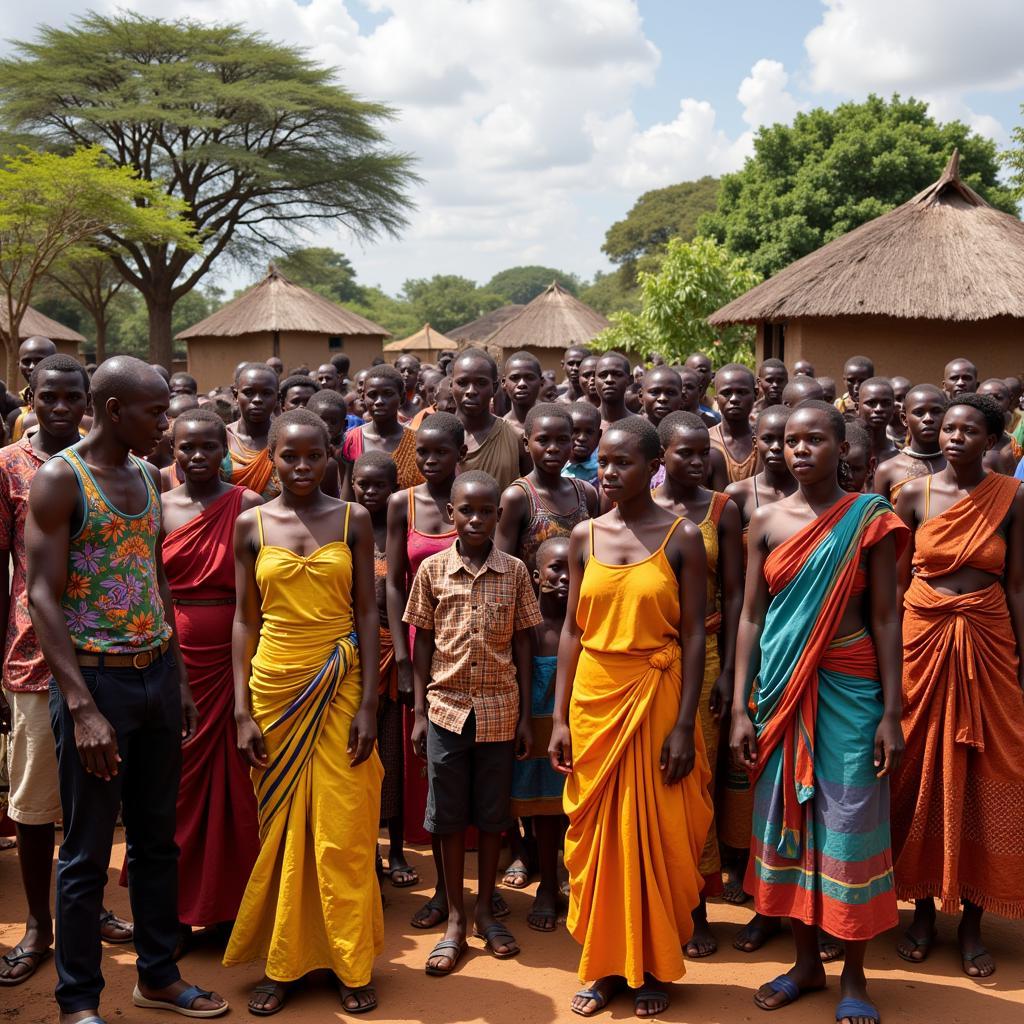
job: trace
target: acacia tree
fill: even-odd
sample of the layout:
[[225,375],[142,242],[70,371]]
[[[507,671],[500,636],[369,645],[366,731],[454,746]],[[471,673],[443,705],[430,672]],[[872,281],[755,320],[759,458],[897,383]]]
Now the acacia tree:
[[134,245],[155,246],[172,243],[186,253],[199,247],[191,235],[191,225],[182,217],[183,203],[166,195],[159,184],[141,179],[131,168],[114,166],[97,146],[64,155],[26,151],[0,159],[0,303],[0,339],[4,351],[7,380],[14,380],[21,323],[38,282],[60,262],[83,260],[99,256],[98,238],[111,233]]
[[409,156],[389,149],[380,126],[394,115],[388,106],[359,99],[336,83],[333,70],[310,61],[303,53],[235,25],[209,25],[186,19],[167,21],[126,13],[111,16],[89,13],[69,28],[42,27],[35,41],[15,43],[15,55],[0,62],[0,118],[10,133],[26,134],[46,146],[99,145],[121,166],[131,167],[150,180],[162,179],[167,194],[184,200],[204,249],[199,256],[175,243],[139,244],[111,230],[107,237],[118,247],[112,261],[125,279],[142,293],[148,309],[151,358],[169,366],[172,351],[171,318],[174,304],[195,287],[222,253],[243,256],[268,245],[279,246],[301,226],[330,220],[363,237],[398,233],[410,204],[408,189],[416,180]]
[[58,290],[78,303],[89,315],[94,322],[96,350],[95,355],[97,363],[106,359],[106,344],[111,321],[111,304],[126,282],[105,252],[93,255],[61,261],[57,267],[51,270],[48,276]]

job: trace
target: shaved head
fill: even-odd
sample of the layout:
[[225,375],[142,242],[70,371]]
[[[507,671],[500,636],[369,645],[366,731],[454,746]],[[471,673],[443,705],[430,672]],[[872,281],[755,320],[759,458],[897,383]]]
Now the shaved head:
[[125,403],[140,400],[163,389],[169,403],[169,391],[163,377],[153,367],[139,359],[129,356],[116,356],[101,363],[92,377],[93,403],[97,414],[105,415],[107,402],[113,398]]

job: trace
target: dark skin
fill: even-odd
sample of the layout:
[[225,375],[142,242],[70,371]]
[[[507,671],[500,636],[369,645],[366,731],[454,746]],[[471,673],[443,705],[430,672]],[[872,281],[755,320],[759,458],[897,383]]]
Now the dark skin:
[[[389,377],[374,376],[371,372],[365,381],[364,399],[371,418],[362,429],[364,452],[378,450],[391,454],[397,449],[405,434],[406,428],[399,421],[399,411],[402,399],[402,395],[396,381]],[[345,501],[354,500],[351,481],[352,463],[343,459],[341,466],[342,473],[341,494]]]
[[[719,553],[717,571],[722,621],[718,641],[721,671],[709,697],[709,710],[716,723],[730,719],[735,661],[735,636],[742,604],[743,571],[742,528],[738,507],[730,500],[723,509],[718,524]],[[708,473],[711,448],[707,430],[679,426],[674,429],[663,456],[666,473],[665,481],[654,491],[654,502],[676,516],[683,516],[698,527],[708,515],[714,494],[703,485]],[[717,952],[717,942],[708,922],[704,896],[693,912],[694,931],[685,948],[687,957],[700,958]]]
[[[799,487],[790,497],[757,510],[751,518],[744,604],[738,632],[737,659],[730,745],[735,763],[751,771],[759,757],[756,733],[748,711],[749,692],[760,665],[760,642],[770,598],[763,568],[768,554],[846,496],[837,479],[839,458],[846,454],[847,443],[836,436],[830,418],[816,409],[797,409],[788,417],[785,434],[786,462]],[[868,628],[876,646],[883,699],[883,714],[875,735],[873,762],[877,777],[884,778],[897,769],[905,745],[900,727],[902,648],[896,599],[895,543],[890,535],[867,551],[868,587],[861,599],[849,603],[838,626],[837,636]],[[791,918],[797,956],[788,976],[804,992],[824,989],[826,978],[820,956],[818,928]],[[847,941],[841,987],[842,996],[867,1000],[867,986],[863,968],[866,941]],[[754,995],[760,1009],[773,1010],[787,1004],[787,997],[765,985]],[[845,1017],[839,1024],[870,1024],[866,1017]]]
[[797,360],[794,364],[794,375],[805,375],[811,377],[815,377],[815,369],[812,363],[806,360]]
[[944,371],[942,386],[948,397],[952,398],[963,393],[972,393],[977,391],[978,383],[978,369],[968,358],[956,358],[947,364]]
[[280,402],[281,411],[286,412],[298,408],[304,408],[316,390],[308,385],[302,384],[290,386],[286,391],[281,391]]
[[[997,442],[986,455],[984,464],[986,469],[1012,476],[1019,460],[1014,457],[1012,441],[1005,429]],[[977,389],[978,394],[986,395],[994,399],[1003,411],[1006,424],[1010,422],[1011,393],[1004,380],[993,378],[982,383]]]
[[772,365],[762,365],[758,371],[757,384],[761,408],[780,403],[782,399],[782,393],[789,380],[789,374],[784,366],[780,367]]
[[[319,429],[303,424],[290,424],[280,432],[272,456],[281,484],[282,493],[261,508],[265,545],[284,548],[304,558],[343,539],[345,504],[323,494],[320,485],[328,463],[327,441]],[[234,540],[237,603],[232,642],[237,742],[239,751],[253,769],[265,768],[269,762],[263,736],[252,716],[249,680],[262,622],[260,592],[255,573],[260,544],[259,527],[255,509],[242,513],[236,522]],[[349,513],[347,544],[352,556],[352,596],[353,620],[358,638],[362,676],[362,697],[350,729],[347,747],[350,767],[355,768],[372,755],[376,738],[379,668],[379,620],[373,580],[373,528],[368,511],[354,504]],[[264,978],[261,984],[270,990],[251,994],[249,1008],[272,1012],[282,1005],[289,985]],[[373,1006],[377,997],[371,984],[357,989],[342,988],[342,1006],[351,1012]]]
[[[754,447],[753,434],[749,423],[754,401],[754,382],[748,373],[735,370],[718,372],[716,379],[716,393],[719,409],[722,415],[721,434],[724,445],[734,460],[743,461],[749,457]],[[728,473],[724,458],[719,462],[712,462],[709,486],[714,490],[724,491],[729,484]]]
[[700,384],[700,403],[704,402],[712,376],[712,364],[710,358],[705,353],[697,352],[689,356],[684,364],[686,368],[694,371],[698,376]]
[[[50,339],[39,336],[34,336],[25,340],[19,347],[19,370],[27,386],[30,381],[31,375],[36,366],[45,358],[58,352],[56,346]],[[22,410],[18,407],[8,414],[6,422],[8,437],[12,434],[15,424]],[[25,426],[30,425],[26,419]]]
[[[641,561],[659,549],[677,517],[655,503],[649,486],[661,460],[645,457],[637,437],[614,428],[603,434],[599,449],[599,475],[604,497],[616,507],[593,522],[596,552],[590,552],[590,523],[579,524],[571,534],[569,558],[570,580],[567,610],[559,643],[554,714],[548,753],[553,769],[567,776],[573,772],[572,739],[569,726],[569,708],[582,642],[582,630],[577,621],[580,590],[587,562],[591,555],[607,565],[626,565]],[[669,538],[663,552],[678,583],[680,598],[679,642],[682,648],[682,683],[678,718],[661,746],[659,767],[664,785],[676,785],[692,771],[696,760],[695,732],[697,707],[702,686],[705,643],[704,619],[706,612],[706,557],[700,530],[684,519]],[[636,1004],[637,1017],[654,1017],[669,1007],[668,993],[660,981],[647,974],[644,986],[656,993]],[[609,975],[586,985],[608,1000],[625,986],[625,978]],[[596,1012],[601,1003],[580,993],[573,997],[572,1008],[585,1016]]]
[[540,375],[538,366],[530,360],[510,360],[506,362],[503,383],[505,391],[511,403],[510,411],[504,416],[505,420],[511,423],[522,436],[524,430],[526,417],[530,410],[536,403],[544,380]]
[[341,392],[341,379],[337,369],[332,363],[326,363],[321,365],[317,368],[314,378],[321,389],[328,389]]
[[891,499],[892,488],[908,479],[926,476],[944,469],[946,464],[939,445],[939,436],[942,419],[947,404],[944,395],[936,388],[926,385],[911,389],[906,395],[904,412],[909,438],[909,448],[923,456],[937,455],[937,458],[917,457],[901,452],[890,459],[875,472],[873,491]]
[[678,374],[669,367],[662,366],[653,369],[646,373],[643,382],[643,413],[656,427],[669,413],[682,409],[682,383]]
[[400,407],[400,416],[406,420],[411,419],[421,407],[421,399],[418,393],[419,376],[421,371],[421,362],[416,356],[406,354],[399,357],[395,363],[395,368],[401,374],[405,388]]
[[857,360],[848,360],[844,367],[843,378],[850,404],[856,409],[859,399],[859,392],[861,384],[874,375],[874,368],[872,364]]
[[335,498],[339,497],[342,472],[340,450],[344,440],[346,423],[343,411],[339,408],[325,406],[317,410],[317,414],[323,421],[327,428],[330,441],[329,450],[329,464],[321,485],[323,492],[329,496]]
[[420,375],[418,386],[418,393],[421,399],[421,408],[428,408],[434,406],[437,389],[444,377],[440,371],[431,369],[424,369]]
[[596,378],[597,356],[590,355],[581,360],[579,371],[580,383],[584,398],[597,408],[600,408],[601,402],[597,391]]
[[846,463],[849,469],[849,480],[844,483],[844,489],[852,493],[866,493],[871,490],[871,486],[876,464],[875,458],[868,446],[851,443],[846,458]]
[[277,378],[280,379],[284,374],[284,366],[283,361],[274,355],[265,361],[267,366],[271,368]]
[[587,399],[580,378],[580,368],[581,364],[588,354],[585,349],[570,347],[566,351],[561,364],[563,369],[568,390],[558,400],[570,403]]
[[[939,440],[947,465],[928,479],[912,480],[901,489],[895,510],[911,530],[911,540],[899,563],[899,604],[903,607],[903,597],[909,587],[918,529],[929,519],[941,514],[972,493],[990,474],[985,467],[985,455],[998,443],[998,435],[990,433],[981,412],[966,406],[952,406],[943,417]],[[1004,589],[1018,653],[1024,648],[1024,490],[1018,489],[1008,514],[997,530],[1007,543],[1006,570],[1003,579],[969,565],[944,575],[923,580],[942,597],[975,593],[1001,582]],[[987,978],[995,972],[996,962],[984,945],[981,932],[982,908],[966,899],[957,933],[964,973],[971,978]],[[898,946],[903,956],[918,963],[927,958],[934,937],[936,912],[932,898],[916,900],[913,922]],[[1024,690],[1024,667],[1018,664],[1018,682]]]
[[586,462],[597,448],[601,434],[601,429],[599,416],[581,414],[574,412],[569,412],[572,420],[572,444],[570,454],[571,461],[579,463]]
[[[474,575],[482,569],[493,545],[493,536],[502,514],[495,489],[483,483],[471,481],[454,485],[448,511],[458,535],[457,548],[465,566]],[[466,938],[467,924],[463,895],[465,848],[465,832],[439,836],[447,897],[448,921],[444,939],[462,943]],[[427,689],[435,643],[435,631],[419,628],[416,632],[413,671],[414,693],[414,722],[410,741],[417,756],[426,759],[427,715]],[[518,761],[529,757],[532,741],[530,722],[531,690],[530,672],[532,651],[530,630],[515,630],[511,643],[519,691],[519,716],[515,734],[515,755]],[[479,835],[479,884],[474,916],[475,930],[482,935],[497,924],[493,911],[494,889],[502,840],[501,833],[481,831]],[[431,953],[426,966],[444,971],[454,967],[454,952]],[[497,955],[513,955],[520,950],[514,939],[500,940],[495,938],[490,945]]]
[[[898,454],[898,449],[889,436],[888,431],[895,409],[895,396],[890,384],[864,384],[859,388],[857,416],[871,435],[872,447],[869,457],[874,459],[876,467],[881,465]],[[868,487],[872,486],[869,472]]]
[[[77,478],[65,461],[50,459],[39,470],[32,484],[26,532],[29,608],[41,648],[73,720],[75,744],[86,772],[108,782],[119,772],[120,759],[116,734],[107,719],[101,714],[83,678],[59,602],[66,587],[72,524],[80,523],[83,512]],[[146,507],[151,497],[136,465],[128,459],[132,450],[145,455],[156,446],[167,427],[166,413],[170,398],[166,382],[155,372],[141,373],[119,398],[110,398],[96,410],[92,430],[76,449],[111,502],[128,514],[140,514]],[[196,711],[174,631],[169,646],[178,667],[182,710],[182,742],[187,741],[196,731]],[[147,998],[171,1002],[190,986],[182,979],[160,990],[139,982],[140,991]],[[161,599],[173,627],[172,601],[157,550],[157,577]],[[212,1010],[224,1006],[224,1000],[214,993],[210,998],[200,997],[190,1004],[194,1010]],[[61,1024],[72,1024],[97,1012],[98,1006],[60,1015]],[[146,465],[154,487],[159,489],[158,471]]]
[[260,450],[266,447],[271,420],[278,404],[278,379],[272,370],[256,367],[242,372],[231,392],[239,408],[239,419],[228,425],[228,430],[237,437],[240,443],[249,449]]
[[794,408],[804,400],[825,400],[825,394],[819,382],[813,378],[807,377],[798,377],[789,382],[783,389],[780,402],[790,408]]
[[597,360],[596,375],[596,386],[601,404],[602,429],[607,429],[611,423],[631,415],[625,403],[626,392],[632,380],[627,364],[617,356],[602,356]]
[[913,382],[902,376],[892,376],[890,380],[894,395],[894,408],[892,420],[889,429],[889,435],[899,449],[905,444],[906,436],[906,422],[904,416],[904,410],[907,394],[911,387]]

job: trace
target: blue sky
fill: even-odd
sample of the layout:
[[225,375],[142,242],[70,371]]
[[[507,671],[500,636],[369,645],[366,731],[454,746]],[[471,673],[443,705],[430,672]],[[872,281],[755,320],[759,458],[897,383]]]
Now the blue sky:
[[[797,110],[896,91],[926,99],[940,119],[959,118],[1006,146],[1024,96],[1024,6],[1019,0],[974,0],[967,11],[955,0],[784,0],[774,3],[649,0],[134,0],[130,8],[149,15],[241,22],[283,41],[307,48],[313,57],[337,69],[341,81],[363,95],[392,103],[399,115],[389,131],[396,146],[416,154],[425,183],[415,193],[417,208],[402,238],[363,242],[326,226],[303,241],[341,248],[352,258],[361,281],[396,292],[407,278],[457,272],[482,282],[506,266],[539,262],[588,276],[608,267],[599,250],[606,229],[647,189],[740,168],[759,125],[790,120]],[[63,24],[86,7],[115,10],[124,0],[39,0],[5,10],[4,37],[29,37],[38,22]],[[230,289],[250,281],[258,269],[224,266],[221,282]]]

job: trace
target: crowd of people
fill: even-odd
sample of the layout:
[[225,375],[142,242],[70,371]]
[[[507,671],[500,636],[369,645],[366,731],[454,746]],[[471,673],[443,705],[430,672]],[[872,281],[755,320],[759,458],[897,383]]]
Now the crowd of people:
[[[239,364],[232,385],[200,395],[194,378],[121,355],[89,368],[33,337],[19,351],[26,388],[11,401],[0,459],[0,610],[5,650],[1,711],[27,916],[23,938],[0,959],[0,986],[23,984],[54,953],[61,1024],[100,1024],[101,942],[135,942],[138,972],[134,1004],[203,1019],[228,1011],[220,994],[183,979],[178,966],[200,928],[224,945],[223,964],[265,963],[247,1008],[258,1017],[281,1012],[306,974],[326,969],[337,979],[343,1011],[357,1015],[378,1006],[372,968],[385,943],[382,886],[420,885],[405,844],[431,844],[434,890],[409,923],[440,935],[423,968],[433,977],[455,973],[472,935],[501,961],[521,952],[498,882],[515,889],[540,880],[525,925],[546,934],[564,924],[582,947],[573,1013],[591,1017],[628,992],[638,1018],[662,1015],[688,960],[716,955],[711,898],[754,907],[734,946],[750,954],[791,926],[794,966],[753,993],[758,1008],[773,1011],[826,986],[825,962],[844,958],[837,1022],[879,1022],[863,970],[868,942],[898,924],[897,899],[916,901],[896,952],[914,966],[931,954],[937,913],[956,914],[963,972],[984,979],[997,969],[981,934],[984,913],[1024,917],[1024,499],[1022,380],[984,379],[965,357],[947,364],[940,385],[879,376],[867,356],[846,361],[841,390],[807,363],[719,366],[699,352],[677,367],[574,346],[565,352],[561,382],[524,351],[498,365],[484,349],[467,349],[428,366],[409,354],[353,373],[346,356],[287,372],[279,359]],[[117,822],[123,820],[133,923],[104,908],[104,890]],[[477,851],[477,892],[471,913],[464,902],[466,850]],[[55,824],[63,826],[51,912]]]

